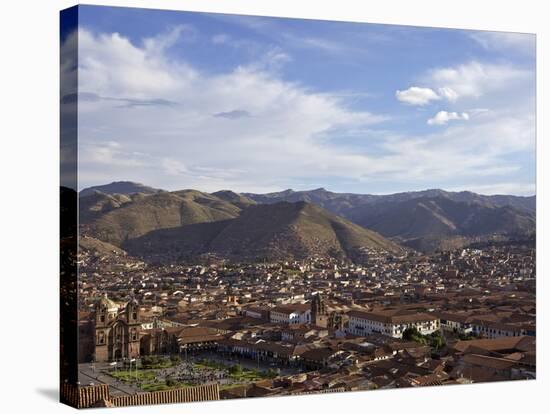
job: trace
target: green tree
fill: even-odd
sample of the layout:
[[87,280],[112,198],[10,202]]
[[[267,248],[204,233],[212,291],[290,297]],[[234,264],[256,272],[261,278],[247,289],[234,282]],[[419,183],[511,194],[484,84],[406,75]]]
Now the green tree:
[[403,332],[402,338],[405,340],[409,341],[413,341],[416,337],[420,336],[420,334],[416,327],[410,327],[408,328],[406,328]]
[[149,367],[153,365],[154,363],[154,357],[152,356],[144,356],[141,361],[143,366],[145,367]]
[[438,350],[444,347],[446,343],[445,338],[441,335],[442,334],[438,331],[432,333],[429,337],[429,345],[437,350]]
[[403,333],[403,339],[410,341],[413,341],[422,344],[427,344],[427,341],[425,337],[418,331],[416,327],[409,327],[411,328],[406,328]]
[[165,379],[165,384],[170,387],[175,386],[177,383],[173,377],[169,376],[168,375]]
[[270,379],[277,377],[277,373],[271,368],[268,369],[268,370],[262,373],[262,377],[263,376]]
[[242,368],[240,364],[237,364],[232,366],[228,370],[231,375],[240,375],[242,372]]

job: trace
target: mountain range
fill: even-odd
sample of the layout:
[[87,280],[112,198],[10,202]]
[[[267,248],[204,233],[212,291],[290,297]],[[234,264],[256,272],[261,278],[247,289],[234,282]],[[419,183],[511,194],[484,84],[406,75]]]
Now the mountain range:
[[302,259],[313,256],[357,259],[368,249],[391,254],[400,254],[405,251],[398,245],[372,231],[352,223],[310,203],[305,202],[281,203],[251,205],[235,218],[223,220],[204,222],[157,230],[126,241],[122,246],[132,254],[152,259],[164,259],[180,260],[203,254],[213,254],[220,257],[237,260],[281,260]]
[[440,248],[456,248],[471,242],[497,237],[507,237],[522,238],[531,236],[535,232],[536,196],[525,197],[508,195],[483,195],[467,191],[457,192],[450,192],[438,189],[382,195],[343,193],[335,193],[319,188],[311,191],[299,191],[287,190],[280,192],[264,194],[244,193],[248,198],[260,203],[270,203],[284,201],[309,201],[364,227],[369,228],[399,243],[421,251],[430,251]]
[[308,191],[286,191],[264,194],[245,193],[239,194],[229,190],[219,191],[211,194],[194,190],[185,190],[169,192],[130,182],[120,182],[82,190],[79,195],[80,205],[80,222],[87,235],[123,248],[132,254],[148,257],[170,256],[174,259],[209,253],[232,258],[298,258],[315,255],[354,258],[362,248],[384,250],[391,253],[401,252],[400,245],[422,251],[430,251],[440,248],[455,248],[472,242],[495,238],[523,238],[532,236],[535,231],[535,196],[525,197],[503,195],[487,196],[469,192],[449,192],[441,190],[430,190],[383,195],[336,193],[320,188]]
[[430,189],[421,191],[405,192],[383,195],[345,193],[330,192],[323,188],[318,188],[313,190],[303,191],[294,191],[290,189],[278,192],[263,194],[243,193],[243,195],[259,203],[269,203],[283,201],[293,202],[298,201],[306,201],[311,202],[337,214],[345,214],[349,211],[362,206],[390,202],[394,203],[423,198],[445,198],[456,202],[475,203],[491,206],[509,206],[534,212],[536,208],[536,196],[530,196],[525,197],[509,195],[483,195],[468,191],[452,192],[439,189]]

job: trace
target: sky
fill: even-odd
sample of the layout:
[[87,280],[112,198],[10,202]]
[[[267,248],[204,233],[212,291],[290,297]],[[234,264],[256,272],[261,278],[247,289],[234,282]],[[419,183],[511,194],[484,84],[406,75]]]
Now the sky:
[[190,188],[211,192],[223,189],[263,193],[287,189],[304,190],[322,187],[337,192],[384,194],[438,188],[453,191],[467,190],[485,194],[531,195],[535,193],[535,35],[523,34],[215,14],[80,5],[78,32],[65,35],[61,51],[78,37],[78,86],[79,188],[127,179],[167,190]]

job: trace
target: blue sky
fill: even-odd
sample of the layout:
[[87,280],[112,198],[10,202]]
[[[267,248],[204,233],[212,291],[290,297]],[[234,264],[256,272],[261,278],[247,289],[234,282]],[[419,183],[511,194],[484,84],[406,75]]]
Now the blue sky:
[[526,195],[535,193],[535,39],[534,35],[366,24],[89,6],[80,6],[79,57],[79,188],[117,180],[131,180],[166,189],[194,188],[206,191],[226,190],[260,192],[323,187],[336,192],[387,193],[434,188]]

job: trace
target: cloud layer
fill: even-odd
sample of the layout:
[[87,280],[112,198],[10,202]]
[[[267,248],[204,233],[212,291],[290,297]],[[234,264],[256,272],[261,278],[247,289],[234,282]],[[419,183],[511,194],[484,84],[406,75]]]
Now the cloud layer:
[[[450,108],[434,109],[435,116],[421,122],[442,127],[423,134],[392,129],[392,116],[377,110],[353,107],[345,91],[314,91],[295,81],[288,81],[282,74],[284,66],[294,58],[279,47],[265,47],[251,60],[222,73],[209,73],[194,66],[185,58],[186,51],[201,34],[191,26],[181,26],[135,43],[118,33],[97,33],[83,28],[79,33],[79,89],[80,185],[84,186],[116,180],[128,179],[167,189],[195,188],[210,191],[228,188],[237,191],[266,192],[290,187],[299,188],[342,186],[348,185],[369,187],[396,184],[409,189],[448,185],[479,186],[480,177],[485,177],[486,189],[493,183],[501,188],[517,188],[508,183],[521,166],[509,160],[511,154],[533,151],[534,131],[531,107],[523,102],[512,109],[502,105],[493,107],[493,96],[526,79],[530,74],[509,64],[498,65],[470,61],[453,67],[433,68],[418,77],[419,85],[396,91],[395,97],[412,111],[445,103]],[[238,39],[220,34],[208,39],[220,47],[234,47]],[[474,98],[476,105],[458,109],[452,105],[469,104]],[[482,106],[492,110],[469,110]],[[353,137],[352,143],[342,137]],[[175,59],[174,48],[180,52]]]
[[[203,74],[182,60],[175,61],[168,59],[166,51],[176,41],[181,30],[176,29],[162,36],[144,40],[143,45],[136,45],[118,34],[96,34],[82,29],[79,34],[80,59],[79,90],[86,96],[109,96],[109,99],[81,99],[80,136],[83,150],[81,156],[81,178],[86,181],[99,181],[118,170],[121,178],[129,175],[123,168],[132,165],[140,168],[141,181],[161,180],[154,171],[160,166],[160,171],[168,172],[171,187],[192,186],[211,190],[225,187],[245,189],[277,188],[286,174],[294,176],[312,176],[332,165],[346,164],[348,154],[339,154],[324,146],[319,137],[331,129],[354,128],[375,124],[385,120],[385,116],[348,109],[339,97],[311,92],[300,86],[280,79],[272,67],[281,61],[282,52],[267,52],[253,64],[240,66],[228,73],[214,76]],[[144,102],[169,102],[173,105],[136,105]],[[130,105],[112,105],[116,101],[134,103]],[[95,167],[97,163],[108,164],[99,169]],[[172,168],[181,164],[187,168]]]

